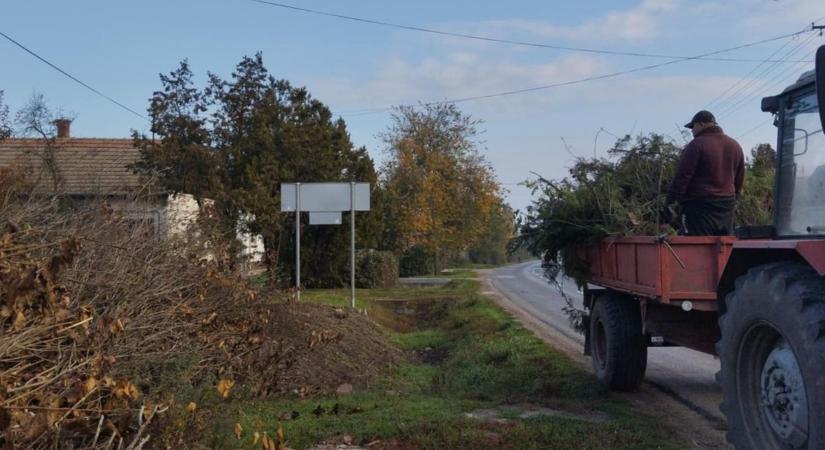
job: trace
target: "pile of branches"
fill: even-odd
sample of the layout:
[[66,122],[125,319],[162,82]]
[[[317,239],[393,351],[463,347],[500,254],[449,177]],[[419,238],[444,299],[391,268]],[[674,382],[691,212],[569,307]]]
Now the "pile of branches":
[[632,140],[629,136],[619,140],[609,152],[609,159],[579,159],[570,170],[570,176],[560,181],[553,181],[542,178],[532,183],[533,195],[538,195],[520,228],[520,236],[515,245],[524,246],[534,254],[543,258],[547,266],[563,263],[568,274],[574,275],[581,270],[575,264],[576,246],[582,243],[593,242],[608,236],[625,235],[653,235],[662,233],[659,211],[664,202],[667,187],[675,172],[681,149],[661,135],[652,134]]
[[[533,195],[537,195],[520,228],[520,237],[514,243],[515,248],[524,247],[543,259],[546,267],[554,271],[553,280],[561,270],[581,283],[586,280],[586,276],[576,257],[576,248],[584,243],[595,242],[609,236],[644,235],[655,236],[675,234],[676,230],[670,223],[661,223],[659,212],[665,203],[666,191],[675,174],[681,152],[680,147],[662,135],[652,134],[633,139],[628,136],[619,140],[610,151],[607,159],[579,159],[570,170],[570,176],[560,181],[553,181],[542,178],[532,183]],[[747,167],[745,187],[738,200],[737,222],[740,226],[769,223],[772,197],[774,151],[765,143],[752,152],[753,160]]]
[[[26,193],[23,184],[0,172],[0,444],[14,448],[142,448],[158,415],[175,403],[174,393],[159,388],[171,378],[193,385],[207,381],[229,389],[237,381],[254,374],[244,356],[261,349],[261,337],[273,304],[260,301],[241,279],[215,262],[217,249],[213,244],[207,253],[202,239],[161,241],[152,236],[153,223],[136,221],[115,211],[105,203],[66,205],[67,199],[35,197]],[[255,355],[267,362],[266,355]]]

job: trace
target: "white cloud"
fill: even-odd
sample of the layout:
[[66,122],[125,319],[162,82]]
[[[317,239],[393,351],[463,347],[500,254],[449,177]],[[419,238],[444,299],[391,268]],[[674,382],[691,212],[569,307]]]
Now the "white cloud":
[[781,0],[765,1],[743,0],[708,1],[704,5],[715,10],[717,14],[722,14],[731,18],[730,22],[736,24],[741,30],[753,33],[765,33],[759,37],[768,37],[775,34],[801,28],[815,20],[825,16],[825,7],[822,0]]
[[456,52],[441,56],[431,56],[419,61],[409,61],[396,57],[380,64],[372,78],[365,80],[321,79],[312,84],[312,90],[318,97],[335,105],[337,110],[382,107],[392,105],[462,98],[566,81],[589,76],[604,70],[601,63],[591,56],[571,55],[546,63],[525,63],[503,60],[493,62],[479,54],[464,52]]
[[647,41],[660,37],[665,24],[665,20],[678,10],[684,0],[645,0],[630,9],[609,11],[602,15],[574,25],[558,25],[546,21],[518,19],[488,21],[464,26],[478,33],[482,32],[498,36],[528,36],[541,39],[562,39],[566,41],[588,42]]

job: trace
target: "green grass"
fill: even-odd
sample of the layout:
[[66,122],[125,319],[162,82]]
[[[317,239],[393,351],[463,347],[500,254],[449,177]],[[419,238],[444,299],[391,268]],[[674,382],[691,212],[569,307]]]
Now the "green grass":
[[[352,436],[356,443],[396,440],[409,444],[411,448],[446,449],[670,449],[685,448],[688,444],[676,440],[652,418],[640,414],[602,388],[592,376],[546,345],[488,300],[478,294],[478,283],[463,276],[442,288],[403,288],[359,290],[358,297],[372,316],[397,325],[392,308],[401,299],[419,307],[417,315],[424,318],[396,327],[391,340],[401,348],[422,353],[435,352],[443,356],[437,362],[404,365],[392,368],[383,379],[373,382],[369,389],[349,395],[307,399],[286,398],[251,401],[235,401],[222,405],[211,434],[203,437],[204,444],[213,448],[252,448],[252,431],[274,436],[279,418],[291,417],[283,422],[288,447],[299,449],[346,434]],[[465,417],[467,412],[526,404],[565,411],[575,416],[522,419],[516,411],[501,411],[506,423],[489,423]],[[315,302],[343,306],[349,303],[349,292],[345,290],[317,290],[306,292],[304,299]],[[232,432],[237,421],[245,431],[239,441]],[[600,424],[587,421],[595,415],[610,418]]]

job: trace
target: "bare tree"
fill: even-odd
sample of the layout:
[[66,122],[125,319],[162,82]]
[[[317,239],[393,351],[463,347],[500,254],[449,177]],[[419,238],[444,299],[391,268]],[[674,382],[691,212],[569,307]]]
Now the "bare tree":
[[5,105],[3,101],[4,91],[0,90],[0,141],[9,137],[12,135],[12,131],[11,126],[9,119],[9,107]]
[[39,93],[34,93],[29,100],[15,115],[15,122],[20,136],[37,138],[42,139],[43,146],[35,152],[42,161],[43,174],[50,178],[56,190],[63,180],[55,155],[56,147],[56,129],[55,120],[63,116],[52,112],[47,105],[44,96]]

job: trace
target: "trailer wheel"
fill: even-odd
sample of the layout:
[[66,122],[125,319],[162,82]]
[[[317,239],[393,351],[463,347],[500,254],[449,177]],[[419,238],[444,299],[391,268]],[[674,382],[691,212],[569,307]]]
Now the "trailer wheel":
[[598,379],[612,390],[629,391],[636,389],[643,381],[647,360],[647,346],[642,333],[640,305],[637,301],[612,291],[609,291],[597,298],[590,314],[590,339],[592,364]]
[[800,263],[784,262],[755,267],[737,280],[735,290],[726,297],[726,312],[720,319],[721,339],[717,346],[721,362],[719,378],[723,391],[722,411],[728,419],[728,441],[738,449],[758,450],[765,449],[825,449],[825,376],[825,278],[819,276],[809,267]]

